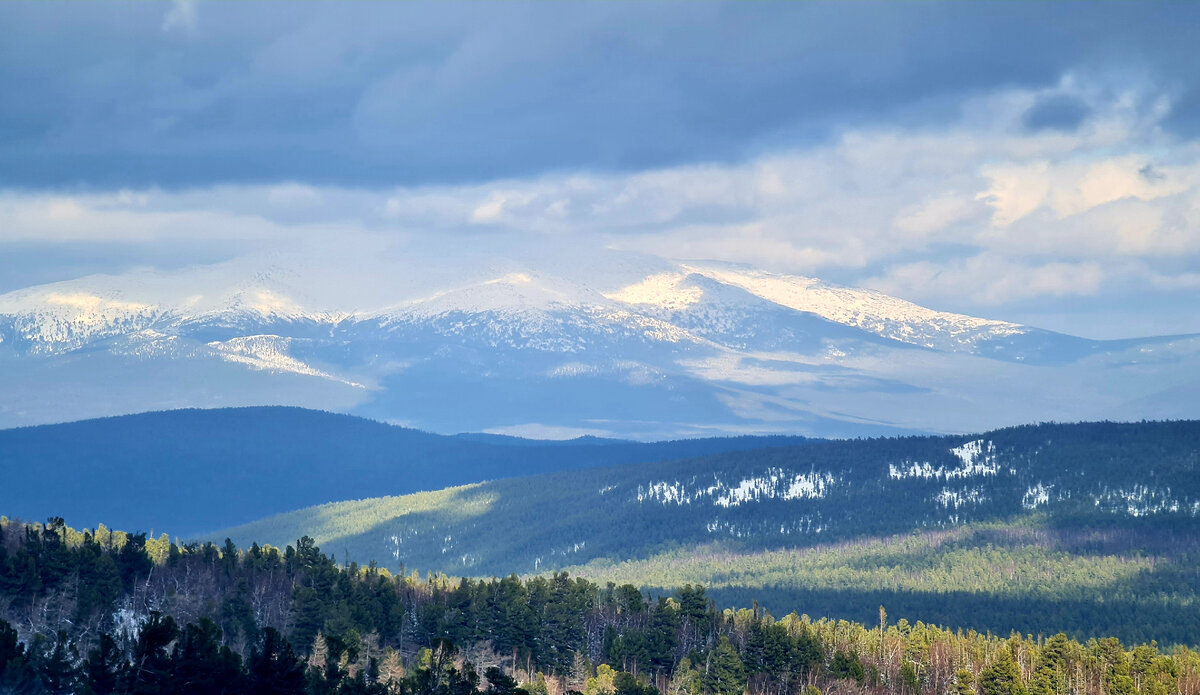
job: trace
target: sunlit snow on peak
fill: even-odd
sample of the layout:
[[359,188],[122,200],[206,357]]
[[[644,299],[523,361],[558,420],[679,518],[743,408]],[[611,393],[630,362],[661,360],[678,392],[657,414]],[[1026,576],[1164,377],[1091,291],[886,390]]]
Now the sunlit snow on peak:
[[649,277],[639,283],[627,286],[618,291],[603,295],[608,299],[632,305],[649,305],[669,310],[681,310],[700,301],[704,291],[699,287],[682,285],[687,274],[679,273],[661,273]]
[[251,293],[248,298],[248,308],[264,315],[297,315],[303,312],[303,308],[289,298],[266,289],[261,289]]
[[103,298],[98,296],[81,293],[50,293],[45,296],[45,302],[51,305],[64,307],[78,311],[81,315],[93,317],[115,312],[120,313],[129,313],[145,311],[154,308],[149,305]]
[[514,284],[512,285],[527,284],[533,282],[533,278],[527,273],[511,273],[504,276],[492,280],[486,281],[482,284],[488,285],[499,284]]
[[1029,330],[1018,324],[932,310],[879,292],[830,285],[812,278],[759,271],[683,265],[684,270],[704,275],[719,282],[743,289],[761,298],[785,307],[818,315],[825,319],[871,332],[885,338],[936,349],[957,349],[970,346],[979,341],[1022,334]]

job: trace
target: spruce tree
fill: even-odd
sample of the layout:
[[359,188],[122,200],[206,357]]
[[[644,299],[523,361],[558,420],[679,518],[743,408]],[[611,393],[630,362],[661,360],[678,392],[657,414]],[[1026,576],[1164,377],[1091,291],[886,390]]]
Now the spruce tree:
[[708,676],[708,687],[718,695],[739,695],[744,692],[746,685],[746,672],[745,667],[737,651],[726,636],[722,635],[714,652]]
[[988,668],[984,670],[979,679],[980,695],[1027,695],[1027,691],[1021,682],[1019,670],[1009,650],[1005,647],[1001,649],[997,660]]

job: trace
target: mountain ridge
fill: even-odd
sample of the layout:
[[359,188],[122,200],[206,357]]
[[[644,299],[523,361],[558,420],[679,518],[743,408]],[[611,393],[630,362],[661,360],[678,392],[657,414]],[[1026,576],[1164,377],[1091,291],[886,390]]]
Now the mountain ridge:
[[[938,311],[870,290],[843,287],[808,278],[712,263],[683,262],[616,252],[579,256],[521,251],[509,257],[466,258],[453,273],[438,254],[367,260],[353,274],[374,279],[374,290],[345,282],[335,260],[327,268],[274,256],[269,263],[243,259],[175,272],[96,276],[0,294],[0,395],[0,427],[174,408],[282,404],[349,413],[441,432],[486,431],[521,434],[548,430],[643,440],[740,433],[786,433],[841,437],[923,431],[975,431],[1035,420],[1061,421],[1191,416],[1197,402],[1175,386],[1181,369],[1200,368],[1200,335],[1097,341],[1006,322]],[[67,402],[50,396],[56,389],[80,394]]]

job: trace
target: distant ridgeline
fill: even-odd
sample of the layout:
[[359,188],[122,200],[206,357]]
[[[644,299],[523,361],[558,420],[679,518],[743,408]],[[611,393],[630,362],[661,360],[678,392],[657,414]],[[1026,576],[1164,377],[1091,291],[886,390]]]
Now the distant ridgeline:
[[1200,654],[1181,646],[1163,653],[1154,645],[1127,646],[1111,636],[1082,643],[1065,636],[1005,637],[941,628],[888,615],[883,607],[871,606],[873,621],[863,624],[790,614],[778,618],[757,607],[718,611],[702,587],[688,585],[651,597],[628,585],[606,587],[562,573],[525,579],[451,580],[443,576],[396,576],[376,567],[338,566],[306,537],[285,548],[187,545],[102,529],[77,532],[56,519],[44,526],[0,521],[0,693],[218,693],[462,695],[548,695],[573,691],[586,695],[721,695],[841,692],[916,695],[1093,695],[1196,695],[1200,690]]
[[559,442],[486,435],[444,436],[345,415],[288,407],[252,407],[157,412],[0,431],[0,460],[5,478],[0,488],[0,510],[11,517],[35,521],[58,515],[79,526],[106,523],[135,530],[168,529],[180,534],[196,534],[315,504],[385,494],[402,494],[500,478],[595,466],[668,460],[743,449],[802,444],[806,439],[793,436],[727,437],[648,443],[588,438]]

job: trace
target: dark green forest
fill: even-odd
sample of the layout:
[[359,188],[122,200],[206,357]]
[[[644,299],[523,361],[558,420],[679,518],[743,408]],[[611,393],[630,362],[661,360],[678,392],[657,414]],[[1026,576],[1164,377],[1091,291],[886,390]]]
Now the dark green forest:
[[797,614],[804,606],[778,617],[756,605],[720,611],[702,587],[689,584],[651,595],[630,584],[599,584],[563,573],[526,578],[454,579],[441,575],[395,575],[374,565],[340,564],[306,537],[287,547],[186,544],[103,529],[77,531],[56,518],[45,524],[0,523],[0,693],[352,693],[556,695],[695,695],[861,693],[987,695],[1051,695],[1068,692],[1113,695],[1197,695],[1200,691],[1200,654],[1180,645],[1163,652],[1155,643],[1130,645],[1111,637],[1078,641],[1063,634],[989,634],[891,616],[885,606],[870,606],[873,621],[855,622]]

